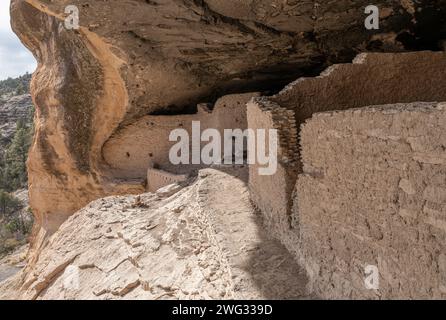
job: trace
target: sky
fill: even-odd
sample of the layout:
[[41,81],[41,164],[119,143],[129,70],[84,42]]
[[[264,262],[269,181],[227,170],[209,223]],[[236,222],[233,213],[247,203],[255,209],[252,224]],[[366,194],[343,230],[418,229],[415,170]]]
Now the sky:
[[27,48],[22,45],[20,41],[10,28],[10,19],[9,10],[10,0],[0,0],[0,80],[3,80],[9,77],[16,77],[24,74],[28,72],[32,73],[36,67],[36,62],[34,58]]

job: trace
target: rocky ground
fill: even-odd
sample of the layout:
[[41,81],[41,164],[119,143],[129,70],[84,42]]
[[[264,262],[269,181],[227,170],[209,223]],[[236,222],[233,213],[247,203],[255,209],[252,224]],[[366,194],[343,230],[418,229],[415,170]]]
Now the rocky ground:
[[5,280],[13,276],[23,269],[25,265],[25,261],[29,246],[25,245],[20,247],[12,253],[0,259],[0,283]]
[[[21,273],[0,284],[0,298],[67,299],[237,299],[290,299],[307,298],[305,287],[306,281],[304,274],[288,252],[278,241],[270,239],[250,201],[246,184],[247,168],[236,169],[227,167],[200,170],[199,177],[188,186],[171,185],[154,193],[124,197],[109,197],[95,201],[69,218],[51,238],[33,269],[28,271],[26,279]],[[21,280],[25,282],[20,289],[17,285]]]

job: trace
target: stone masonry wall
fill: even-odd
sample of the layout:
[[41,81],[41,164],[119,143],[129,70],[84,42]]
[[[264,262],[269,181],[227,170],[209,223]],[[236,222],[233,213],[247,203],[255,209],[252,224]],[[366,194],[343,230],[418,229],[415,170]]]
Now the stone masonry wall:
[[[299,246],[300,259],[307,271],[315,293],[325,298],[446,298],[446,104],[428,103],[415,103],[382,106],[316,114],[303,127],[301,137],[304,172],[298,177],[296,202],[301,241],[287,246]],[[366,265],[378,266],[379,273],[379,290],[366,290],[364,282]]]
[[[280,116],[278,121],[274,120],[262,124],[263,128],[278,128],[282,146],[279,153],[279,158],[286,154],[286,158],[295,158],[283,170],[279,169],[275,175],[258,177],[254,167],[251,171],[250,179],[252,196],[255,204],[259,207],[265,216],[267,225],[273,216],[288,216],[288,220],[293,220],[289,215],[292,210],[292,204],[289,199],[293,191],[289,188],[290,184],[294,185],[298,173],[301,172],[300,149],[297,129],[316,112],[364,107],[375,105],[398,103],[408,103],[418,101],[446,101],[446,52],[439,52],[424,51],[417,52],[393,54],[385,53],[370,53],[358,55],[352,63],[335,65],[329,68],[316,78],[301,78],[292,83],[275,96],[255,99],[253,103],[259,106],[248,111],[248,124],[250,129],[257,120],[266,117],[272,119],[263,106],[272,106],[286,116],[285,124]],[[277,193],[281,192],[285,194],[284,198],[271,195],[270,186],[281,186]],[[284,239],[289,236],[285,231],[278,237]],[[276,180],[283,181],[278,184]]]
[[169,171],[176,173],[189,173],[195,166],[173,166],[169,160],[169,149],[178,142],[169,142],[169,136],[173,129],[186,129],[191,136],[192,121],[200,121],[201,131],[211,127],[221,132],[225,129],[246,129],[247,125],[246,114],[246,104],[252,97],[260,95],[257,93],[226,95],[219,99],[212,110],[203,105],[199,105],[197,114],[167,115],[146,115],[134,123],[121,129],[104,145],[103,152],[105,161],[116,171],[116,175],[128,178],[138,178],[145,177],[150,163],[156,164]]
[[418,101],[446,101],[445,89],[446,85],[446,52],[438,52],[424,51],[420,52],[398,53],[366,53],[358,55],[352,63],[332,65],[319,76],[312,78],[301,78],[289,85],[277,95],[269,98],[284,108],[295,111],[298,126],[317,112],[354,108],[393,103],[408,103]]
[[[360,54],[352,64],[334,65],[315,78],[300,78],[275,96],[255,98],[248,105],[248,128],[277,128],[279,133],[279,165],[276,174],[271,176],[259,176],[255,166],[251,166],[249,179],[252,199],[264,216],[265,223],[275,237],[281,240],[307,270],[313,292],[324,298],[444,298],[446,293],[445,221],[446,187],[445,170],[446,158],[445,113],[437,102],[446,101],[446,52],[418,52],[395,54]],[[381,281],[379,290],[366,290],[364,282],[366,265],[378,266]]]
[[260,129],[276,129],[278,133],[278,161],[277,172],[273,175],[260,175],[258,171],[259,167],[257,163],[249,166],[249,183],[252,201],[256,206],[265,216],[265,223],[269,229],[277,234],[283,234],[289,227],[290,222],[291,198],[295,183],[298,171],[298,154],[297,131],[293,114],[292,112],[273,103],[264,98],[256,98],[247,103],[248,125],[249,129],[257,130]]
[[153,168],[149,168],[147,172],[147,192],[155,192],[161,188],[175,183],[183,182],[189,177],[186,175],[182,175],[174,174],[161,170]]

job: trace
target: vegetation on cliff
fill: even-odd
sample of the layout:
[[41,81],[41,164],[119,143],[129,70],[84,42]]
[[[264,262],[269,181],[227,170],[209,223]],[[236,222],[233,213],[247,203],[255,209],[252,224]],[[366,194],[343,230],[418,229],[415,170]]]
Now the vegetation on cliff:
[[0,152],[0,190],[11,192],[15,191],[19,189],[26,188],[27,184],[27,179],[26,162],[32,136],[32,125],[27,124],[23,121],[19,121],[17,124],[17,130],[12,141],[3,152]]
[[0,81],[0,98],[5,95],[11,94],[14,95],[21,95],[27,93],[29,93],[29,87],[31,78],[31,74],[27,73],[26,74],[17,78],[9,78],[5,80]]
[[[18,191],[27,188],[27,174],[26,163],[33,132],[32,120],[34,111],[31,105],[26,116],[15,121],[16,129],[13,137],[11,141],[4,141],[0,142],[0,256],[12,250],[16,247],[26,242],[26,238],[32,226],[32,217],[27,206],[27,196],[18,198],[17,194],[21,194],[26,193]],[[31,75],[27,74],[15,79],[10,78],[0,82],[0,110],[5,102],[5,101],[16,95],[29,94],[29,83]]]

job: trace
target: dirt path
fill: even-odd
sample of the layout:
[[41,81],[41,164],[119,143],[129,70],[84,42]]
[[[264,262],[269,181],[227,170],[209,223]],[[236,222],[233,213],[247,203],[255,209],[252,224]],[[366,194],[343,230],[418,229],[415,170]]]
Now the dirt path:
[[306,280],[305,272],[301,269],[292,256],[280,242],[270,237],[268,230],[264,228],[260,214],[256,214],[251,202],[247,186],[248,172],[243,168],[237,169],[229,167],[214,167],[218,170],[205,170],[201,172],[202,176],[199,185],[199,202],[203,215],[207,217],[210,228],[220,248],[224,248],[224,252],[232,274],[232,281],[235,288],[235,299],[242,299],[305,299],[310,298],[306,292]]

